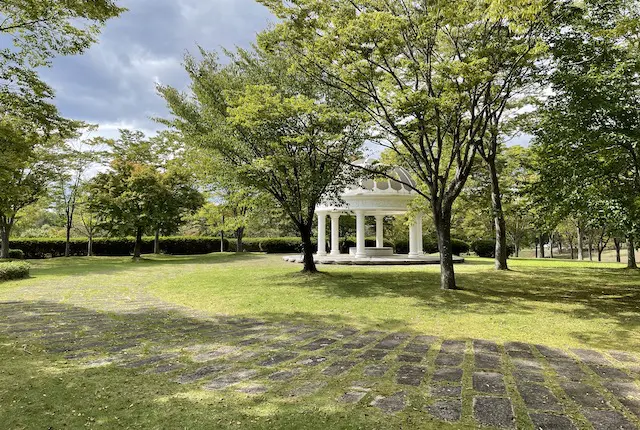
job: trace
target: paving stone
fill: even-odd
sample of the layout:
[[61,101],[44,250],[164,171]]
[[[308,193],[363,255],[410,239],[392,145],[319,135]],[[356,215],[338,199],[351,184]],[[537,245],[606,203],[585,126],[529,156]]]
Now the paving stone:
[[289,361],[297,357],[297,354],[293,353],[281,353],[272,356],[263,361],[258,364],[262,366],[268,367],[277,365],[284,362]]
[[310,381],[295,389],[290,392],[290,396],[294,397],[298,397],[307,396],[315,393],[325,387],[327,383],[323,381]]
[[363,348],[377,340],[377,337],[361,335],[354,338],[348,343],[344,344],[343,348],[350,349],[359,349]]
[[605,379],[614,380],[633,380],[630,376],[621,370],[610,366],[590,366],[591,370],[601,377]]
[[157,355],[121,364],[121,367],[128,368],[137,368],[146,366],[163,361],[174,358],[178,355],[176,354],[164,354],[160,355]]
[[202,367],[190,373],[185,374],[180,376],[176,381],[181,384],[191,383],[204,378],[213,374],[217,374],[229,369],[231,366],[224,364],[220,364],[218,365],[211,365]]
[[584,363],[588,364],[601,365],[605,366],[611,364],[602,354],[598,352],[593,350],[577,349],[571,349],[571,351],[579,357]]
[[329,376],[337,376],[342,374],[348,371],[357,364],[357,362],[351,361],[339,361],[332,364],[328,367],[323,370],[322,374]]
[[415,386],[419,386],[422,382],[426,373],[427,369],[423,367],[407,365],[403,365],[398,369],[397,373],[396,382],[399,384]]
[[524,369],[526,370],[515,370],[512,374],[517,383],[534,382],[540,383],[544,383],[545,381],[544,375],[541,371]]
[[455,397],[457,398],[461,396],[462,388],[461,386],[443,385],[439,385],[435,386],[430,386],[429,392],[432,397]]
[[293,340],[297,342],[307,340],[320,335],[324,333],[320,330],[313,330],[311,331],[303,332],[296,335],[292,337],[292,341]]
[[533,423],[536,430],[577,430],[577,428],[569,418],[563,416],[539,413],[531,413],[529,415]]
[[472,374],[473,389],[480,392],[494,394],[501,394],[506,393],[506,388],[504,382],[504,378],[502,374],[489,372],[476,372]]
[[335,339],[325,338],[320,338],[300,348],[303,350],[310,351],[312,351],[319,350],[335,343],[336,341]]
[[508,342],[504,344],[504,347],[507,352],[512,351],[521,351],[530,352],[531,348],[529,344],[521,342]]
[[482,369],[499,369],[501,366],[501,358],[499,355],[495,354],[480,352],[476,352],[474,356],[475,367]]
[[463,363],[464,355],[460,353],[454,353],[440,352],[437,356],[435,362],[436,366],[459,366]]
[[565,382],[561,383],[561,387],[570,398],[581,406],[586,407],[601,408],[607,406],[607,402],[603,396],[599,394],[595,388],[584,383],[576,382]]
[[441,352],[450,353],[464,353],[466,349],[466,342],[462,341],[450,340],[446,340],[442,342],[440,350]]
[[537,384],[524,383],[522,384],[517,384],[518,390],[524,402],[529,409],[552,411],[562,410],[562,408],[556,397],[547,387]]
[[585,373],[577,363],[573,361],[559,361],[555,362],[550,362],[551,367],[557,372],[559,376],[571,380],[578,381],[582,380],[587,376]]
[[253,384],[255,385],[247,385],[249,386],[239,388],[237,391],[247,394],[253,395],[257,395],[266,393],[269,390],[266,386],[258,384]]
[[462,379],[463,373],[462,369],[458,368],[440,368],[436,369],[431,379],[435,382],[455,382],[459,383]]
[[213,379],[210,383],[206,384],[204,388],[210,390],[220,390],[239,383],[253,378],[259,373],[256,370],[250,369],[248,370],[242,370],[222,375]]
[[511,429],[515,427],[515,418],[513,408],[510,399],[506,398],[492,397],[483,397],[479,396],[473,398],[473,416],[482,425],[497,427],[503,429]]
[[430,345],[428,344],[414,343],[409,343],[404,349],[405,352],[413,353],[418,354],[425,355],[428,351],[430,349]]
[[394,349],[406,340],[410,335],[399,333],[395,333],[389,335],[380,341],[375,347],[379,349],[387,349],[389,350]]
[[340,402],[345,403],[352,404],[360,402],[367,394],[366,392],[358,391],[350,391],[341,396],[339,399]]
[[370,403],[371,406],[374,406],[380,409],[385,413],[390,414],[402,411],[406,405],[405,400],[406,394],[402,391],[387,397],[381,396],[376,397],[373,402]]
[[284,370],[276,372],[272,374],[267,377],[271,380],[276,381],[286,381],[291,379],[298,375],[301,371],[298,369],[293,369],[289,370]]
[[338,349],[334,349],[328,352],[329,354],[337,356],[342,356],[342,357],[351,355],[353,351],[348,349],[340,348],[336,348]]
[[620,400],[619,398],[620,403],[621,403],[635,415],[639,418],[640,418],[640,399],[621,398]]
[[239,351],[239,348],[230,346],[224,346],[215,350],[198,354],[193,357],[193,361],[198,362],[204,362],[214,360],[219,358],[223,356],[234,352]]
[[515,358],[511,360],[514,367],[518,370],[524,370],[543,371],[544,367],[541,362],[534,358],[533,359],[521,358]]
[[489,341],[483,340],[473,340],[473,346],[474,352],[478,353],[499,354],[500,352],[497,343]]
[[417,335],[411,342],[427,344],[431,345],[432,344],[438,340],[438,337],[434,336],[426,335]]
[[462,405],[461,400],[442,400],[436,402],[433,404],[426,407],[427,412],[428,412],[436,418],[443,421],[452,422],[459,421],[461,417],[462,409]]
[[609,410],[585,409],[581,411],[593,426],[594,430],[635,430],[638,428],[617,411]]
[[613,393],[617,397],[631,397],[640,399],[640,389],[636,383],[632,382],[607,381],[602,384],[607,388],[607,390]]
[[344,338],[349,337],[359,332],[357,331],[359,330],[347,328],[346,329],[342,329],[335,333],[335,336],[339,338]]
[[397,361],[401,362],[418,363],[422,361],[423,361],[423,357],[419,356],[404,354],[397,356]]
[[608,353],[617,360],[624,363],[635,363],[639,361],[640,361],[637,357],[627,352],[619,351],[609,351]]
[[386,356],[389,352],[390,351],[379,349],[370,349],[357,357],[366,360],[380,360]]
[[313,357],[309,357],[297,362],[296,364],[306,366],[316,366],[326,361],[328,359],[327,358],[319,356],[315,356]]
[[364,374],[365,376],[374,377],[382,377],[389,370],[389,366],[383,365],[372,365],[365,367]]
[[169,373],[175,371],[180,370],[185,368],[185,365],[178,363],[169,363],[167,364],[163,364],[153,368],[147,370],[145,373],[152,374],[160,374]]
[[535,355],[530,351],[512,350],[507,352],[508,355],[513,359],[520,359],[535,360]]

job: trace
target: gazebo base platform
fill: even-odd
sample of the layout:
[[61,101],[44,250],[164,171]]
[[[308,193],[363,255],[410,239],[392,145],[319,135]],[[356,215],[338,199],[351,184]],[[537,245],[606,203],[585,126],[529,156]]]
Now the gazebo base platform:
[[[356,258],[352,255],[346,254],[342,254],[338,256],[333,256],[329,255],[320,257],[314,254],[314,259],[317,264],[352,265],[417,265],[440,264],[439,256],[424,255],[420,257],[410,257],[407,255],[397,254],[386,256],[380,256]],[[282,257],[284,261],[295,263],[303,263],[303,255],[290,255]],[[454,256],[454,263],[464,263],[464,258]]]

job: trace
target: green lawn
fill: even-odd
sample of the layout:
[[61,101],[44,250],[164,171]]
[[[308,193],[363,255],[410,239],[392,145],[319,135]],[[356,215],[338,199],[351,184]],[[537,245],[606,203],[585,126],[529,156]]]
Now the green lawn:
[[[125,258],[72,258],[32,262],[30,279],[0,283],[0,301],[30,301],[70,306],[85,313],[88,309],[98,320],[105,316],[161,333],[166,320],[150,312],[122,316],[146,301],[179,305],[199,315],[234,315],[277,322],[294,320],[312,325],[349,326],[364,330],[398,331],[434,335],[447,339],[485,339],[499,342],[520,341],[564,348],[580,347],[592,349],[640,351],[640,272],[626,271],[622,265],[562,261],[512,260],[510,272],[496,273],[491,260],[473,258],[455,268],[462,291],[442,291],[438,289],[439,267],[371,267],[321,266],[323,273],[316,276],[299,275],[300,266],[283,262],[279,256],[217,254],[193,257],[149,257],[136,264]],[[429,401],[420,390],[407,390],[410,407],[398,415],[386,416],[376,408],[339,405],[335,400],[348,381],[337,379],[312,401],[288,398],[285,391],[257,397],[230,391],[214,392],[177,384],[163,375],[142,375],[140,370],[111,366],[88,368],[62,355],[48,354],[30,343],[28,331],[18,342],[5,337],[0,329],[0,423],[9,428],[83,427],[122,428],[385,428],[449,428],[420,411]],[[463,419],[450,428],[475,428],[477,423],[471,419],[471,374],[474,358],[467,353],[464,364]],[[511,376],[506,381],[516,411],[518,426],[532,428]],[[393,377],[386,377],[375,389],[389,395],[398,390]],[[143,345],[143,354],[152,355],[162,341],[152,339]],[[585,420],[573,409],[568,411],[581,428]],[[192,322],[185,316],[180,316],[174,326]],[[437,350],[430,351],[426,362],[433,363]],[[49,331],[65,331],[65,326],[50,326]]]
[[439,266],[375,267],[321,266],[322,274],[312,277],[297,274],[298,266],[281,261],[280,256],[213,254],[199,257],[149,257],[138,265],[125,258],[74,258],[32,262],[32,279],[0,283],[0,297],[11,297],[11,290],[23,288],[23,298],[35,298],[26,287],[36,287],[36,295],[46,288],[62,300],[73,295],[90,296],[104,294],[103,284],[110,284],[109,293],[125,294],[130,287],[139,287],[164,300],[217,314],[242,315],[276,320],[296,318],[309,321],[323,321],[369,329],[412,330],[449,338],[480,338],[499,341],[522,341],[561,347],[582,347],[640,351],[640,272],[628,271],[616,263],[594,263],[560,260],[511,260],[510,272],[495,272],[490,259],[469,258],[465,264],[456,266],[457,281],[464,291],[442,291],[438,288]]

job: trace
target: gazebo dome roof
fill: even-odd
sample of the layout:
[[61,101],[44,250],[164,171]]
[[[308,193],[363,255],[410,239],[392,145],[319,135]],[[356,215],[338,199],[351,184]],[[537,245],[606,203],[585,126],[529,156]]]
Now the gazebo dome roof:
[[[410,186],[416,187],[416,183],[406,169],[402,167],[391,167],[387,172],[388,175],[398,179],[393,179],[381,176],[374,178],[364,179],[355,184],[348,187],[343,194],[343,197],[366,194],[377,194],[392,195],[397,194],[401,195],[414,194],[415,196],[415,191]],[[365,161],[361,164],[371,164]]]
[[[392,178],[380,176],[373,178],[362,179],[352,185],[347,186],[339,197],[344,203],[338,204],[323,202],[316,207],[316,211],[325,212],[350,213],[357,210],[365,211],[369,215],[399,215],[408,212],[408,206],[417,195],[411,186],[415,187],[416,183],[407,170],[401,167],[390,167],[387,173]],[[361,160],[353,164],[367,166],[372,166],[373,162],[369,160]]]

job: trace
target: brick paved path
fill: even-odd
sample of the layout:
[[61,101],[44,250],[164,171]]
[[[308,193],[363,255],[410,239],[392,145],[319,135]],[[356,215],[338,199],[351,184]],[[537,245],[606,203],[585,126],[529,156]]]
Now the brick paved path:
[[[23,294],[16,294],[17,300],[0,302],[0,337],[36,348],[42,348],[55,359],[67,359],[84,366],[117,366],[139,370],[141,379],[148,373],[163,374],[176,383],[207,390],[233,390],[251,395],[302,397],[311,403],[315,396],[331,392],[337,404],[378,408],[387,414],[395,414],[409,407],[417,408],[439,420],[455,422],[472,418],[476,424],[501,428],[515,428],[517,422],[543,429],[640,429],[640,357],[636,354],[612,351],[564,350],[516,342],[503,344],[482,340],[450,340],[414,333],[394,333],[288,322],[271,323],[250,318],[211,317],[169,305],[141,293],[95,297],[76,296],[63,302],[42,291],[47,300],[27,300]],[[38,292],[30,291],[28,297],[38,296]]]

